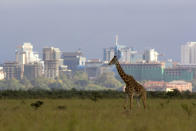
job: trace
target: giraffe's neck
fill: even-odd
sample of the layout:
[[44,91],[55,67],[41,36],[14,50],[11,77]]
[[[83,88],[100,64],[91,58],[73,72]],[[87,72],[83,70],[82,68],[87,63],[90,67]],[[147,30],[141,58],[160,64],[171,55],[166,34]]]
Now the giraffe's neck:
[[118,63],[118,59],[115,64],[118,72],[122,79],[125,81],[125,79],[127,76],[127,75],[122,68],[119,62]]

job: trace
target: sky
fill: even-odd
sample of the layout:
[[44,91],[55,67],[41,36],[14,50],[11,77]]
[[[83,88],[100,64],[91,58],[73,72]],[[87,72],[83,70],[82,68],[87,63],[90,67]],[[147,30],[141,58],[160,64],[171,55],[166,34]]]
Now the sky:
[[147,48],[153,48],[163,55],[162,58],[167,59],[171,58],[175,61],[180,61],[180,45],[184,44],[189,41],[196,41],[196,19],[195,15],[196,9],[196,0],[148,0],[147,1],[141,0],[13,0],[0,0],[0,63],[7,61],[11,61],[15,60],[15,53],[16,47],[23,44],[23,42],[30,42],[34,45],[34,50],[41,53],[43,47],[52,46],[59,48],[63,51],[76,51],[80,48],[84,53],[87,58],[103,58],[103,48],[107,48],[113,46],[115,43],[115,35],[118,34],[119,38],[119,44],[120,44],[135,48],[137,50],[141,51]]

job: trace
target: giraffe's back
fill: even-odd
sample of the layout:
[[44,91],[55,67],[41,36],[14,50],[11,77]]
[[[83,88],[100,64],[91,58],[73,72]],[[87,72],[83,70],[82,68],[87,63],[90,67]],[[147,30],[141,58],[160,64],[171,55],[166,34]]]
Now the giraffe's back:
[[127,90],[133,91],[138,94],[140,94],[145,91],[144,87],[139,83],[138,82],[134,80],[135,81],[129,81],[127,85],[129,89]]

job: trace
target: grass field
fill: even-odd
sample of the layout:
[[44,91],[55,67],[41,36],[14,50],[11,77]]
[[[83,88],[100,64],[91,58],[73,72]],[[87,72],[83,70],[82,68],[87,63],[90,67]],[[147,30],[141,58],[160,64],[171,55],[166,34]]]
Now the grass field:
[[196,131],[196,100],[191,99],[183,100],[151,99],[147,101],[148,105],[147,109],[145,111],[142,107],[138,108],[134,102],[134,104],[132,112],[125,111],[122,107],[124,100],[122,99],[102,99],[95,102],[91,100],[87,99],[41,99],[44,103],[39,109],[35,109],[30,106],[33,102],[37,101],[37,99],[27,99],[23,100],[0,100],[0,130],[3,131],[129,131],[192,131]]

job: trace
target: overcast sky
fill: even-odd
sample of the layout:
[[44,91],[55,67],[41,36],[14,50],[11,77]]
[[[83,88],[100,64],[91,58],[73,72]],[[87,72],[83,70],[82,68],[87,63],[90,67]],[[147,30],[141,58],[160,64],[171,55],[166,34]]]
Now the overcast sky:
[[114,38],[117,33],[119,36],[119,43],[140,50],[147,48],[154,48],[159,52],[165,55],[164,58],[171,58],[177,61],[180,61],[180,46],[188,41],[196,41],[196,0],[113,0],[0,0],[0,61],[1,63],[7,60],[14,60],[16,47],[24,42],[30,42],[34,45],[34,50],[41,52],[43,47],[48,46],[52,46],[60,48],[63,51],[75,51],[79,48],[81,48],[87,58],[102,58],[103,48],[114,46]]

